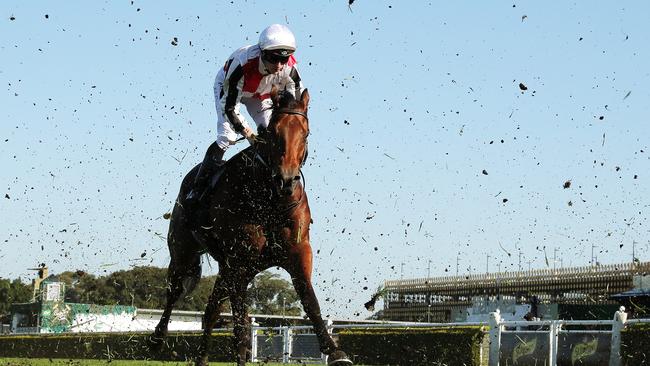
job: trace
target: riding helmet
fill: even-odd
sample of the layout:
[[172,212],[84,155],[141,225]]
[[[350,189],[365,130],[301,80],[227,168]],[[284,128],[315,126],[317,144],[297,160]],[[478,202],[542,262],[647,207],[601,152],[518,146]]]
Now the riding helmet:
[[272,24],[262,31],[260,35],[258,45],[262,51],[277,51],[273,53],[281,53],[282,56],[290,56],[296,49],[296,43],[294,35],[287,26],[280,24]]

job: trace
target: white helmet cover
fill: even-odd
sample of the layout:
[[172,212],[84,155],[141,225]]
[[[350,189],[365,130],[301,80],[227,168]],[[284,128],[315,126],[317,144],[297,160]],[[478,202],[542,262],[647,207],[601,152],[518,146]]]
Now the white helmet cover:
[[260,35],[258,44],[261,50],[273,50],[280,49],[294,51],[296,50],[296,43],[294,35],[287,26],[280,24],[272,24],[262,31]]

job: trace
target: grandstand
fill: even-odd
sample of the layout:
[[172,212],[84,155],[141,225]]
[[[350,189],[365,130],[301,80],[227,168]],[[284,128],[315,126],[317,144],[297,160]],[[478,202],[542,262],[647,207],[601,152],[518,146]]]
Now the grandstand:
[[628,263],[554,269],[541,269],[525,271],[476,274],[456,276],[392,280],[385,281],[384,309],[381,316],[383,320],[447,322],[486,320],[489,312],[499,307],[502,314],[518,320],[527,315],[547,319],[562,319],[575,318],[588,319],[610,317],[619,305],[611,296],[636,288],[650,288],[650,262]]

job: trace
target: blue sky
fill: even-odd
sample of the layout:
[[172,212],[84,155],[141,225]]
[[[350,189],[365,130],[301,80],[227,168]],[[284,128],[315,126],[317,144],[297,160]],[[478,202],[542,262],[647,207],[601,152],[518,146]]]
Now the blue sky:
[[[60,3],[5,1],[0,6],[0,101],[0,194],[0,277],[30,277],[29,268],[45,261],[54,272],[78,269],[100,274],[139,265],[165,266],[169,258],[164,239],[168,222],[161,217],[171,209],[182,176],[200,159],[217,132],[212,87],[217,69],[235,48],[256,42],[260,30],[272,23],[286,23],[297,35],[299,68],[312,97],[310,157],[304,171],[314,219],[311,242],[316,254],[314,280],[325,314],[336,317],[369,315],[361,306],[385,279],[418,277],[451,274],[460,274],[490,271],[551,267],[554,251],[563,266],[589,265],[592,247],[601,264],[631,261],[633,242],[640,260],[649,260],[648,186],[650,97],[648,3],[642,2],[432,2],[355,1],[349,10],[346,0],[302,2],[247,2],[71,1]],[[204,273],[215,273],[214,261],[206,264]]]

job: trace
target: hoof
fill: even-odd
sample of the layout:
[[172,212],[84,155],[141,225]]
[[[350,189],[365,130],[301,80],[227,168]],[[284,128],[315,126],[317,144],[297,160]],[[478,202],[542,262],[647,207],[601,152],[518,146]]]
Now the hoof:
[[148,347],[150,351],[160,351],[164,342],[164,338],[161,336],[154,334],[153,334],[147,338],[147,347]]
[[208,366],[209,364],[207,360],[202,358],[200,358],[196,360],[195,366]]
[[343,351],[337,350],[328,355],[327,361],[327,365],[330,366],[338,366],[353,365],[353,363],[347,356]]

